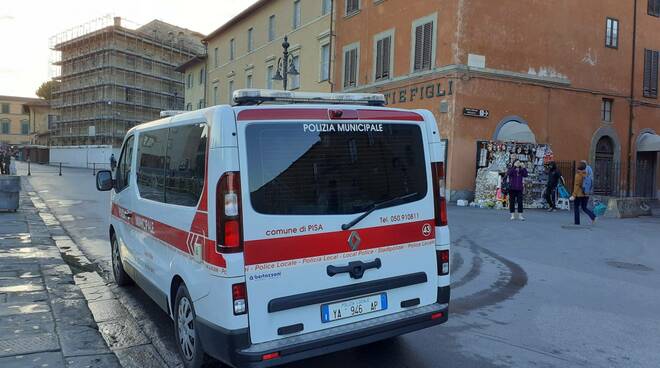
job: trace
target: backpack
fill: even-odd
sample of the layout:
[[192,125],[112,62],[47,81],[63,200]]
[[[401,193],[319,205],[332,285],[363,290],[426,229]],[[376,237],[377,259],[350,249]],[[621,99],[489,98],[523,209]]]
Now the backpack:
[[592,194],[593,190],[593,177],[589,175],[588,175],[584,177],[584,178],[582,186],[582,189],[585,195],[588,195]]

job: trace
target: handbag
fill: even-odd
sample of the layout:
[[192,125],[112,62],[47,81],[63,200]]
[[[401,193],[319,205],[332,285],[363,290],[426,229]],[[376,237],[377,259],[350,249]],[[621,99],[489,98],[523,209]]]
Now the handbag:
[[560,198],[565,198],[565,199],[570,197],[570,195],[569,193],[564,186],[565,185],[560,184],[559,186],[558,184],[558,189]]
[[603,216],[607,210],[607,206],[601,202],[598,202],[594,207],[594,211],[593,211],[596,216],[599,217]]

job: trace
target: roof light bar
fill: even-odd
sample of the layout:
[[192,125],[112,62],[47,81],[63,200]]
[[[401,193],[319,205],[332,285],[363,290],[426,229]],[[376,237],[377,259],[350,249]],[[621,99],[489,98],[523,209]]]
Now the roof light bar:
[[383,106],[385,103],[385,98],[383,94],[362,93],[330,93],[308,92],[297,92],[273,90],[261,89],[241,89],[233,92],[233,100],[235,105],[256,105],[264,103],[289,103],[293,104],[298,103],[337,104],[350,104],[376,106]]
[[161,118],[175,116],[186,112],[187,111],[177,110],[162,110],[164,111],[160,111],[160,116]]

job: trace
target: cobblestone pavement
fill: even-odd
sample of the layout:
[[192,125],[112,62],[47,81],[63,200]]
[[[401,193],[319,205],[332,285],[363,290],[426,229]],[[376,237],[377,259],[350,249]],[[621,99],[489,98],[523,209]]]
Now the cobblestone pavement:
[[13,213],[0,212],[0,367],[6,368],[17,367],[25,368],[36,367],[120,367],[118,360],[108,347],[94,319],[84,295],[90,286],[85,277],[86,272],[84,264],[78,268],[70,267],[57,244],[59,239],[66,238],[64,230],[46,214],[40,212],[33,202],[36,192],[21,192],[19,212]]

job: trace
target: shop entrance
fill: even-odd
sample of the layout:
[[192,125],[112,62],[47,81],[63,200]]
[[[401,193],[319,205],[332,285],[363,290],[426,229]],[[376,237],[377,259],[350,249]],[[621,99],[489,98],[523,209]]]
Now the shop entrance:
[[657,177],[657,157],[660,150],[660,136],[652,133],[646,133],[641,136],[637,146],[636,175],[635,196],[649,198],[653,198],[657,197],[657,187],[656,183]]
[[596,148],[594,171],[594,194],[606,196],[612,195],[614,186],[615,177],[614,148],[614,141],[608,136],[603,136],[598,142]]

